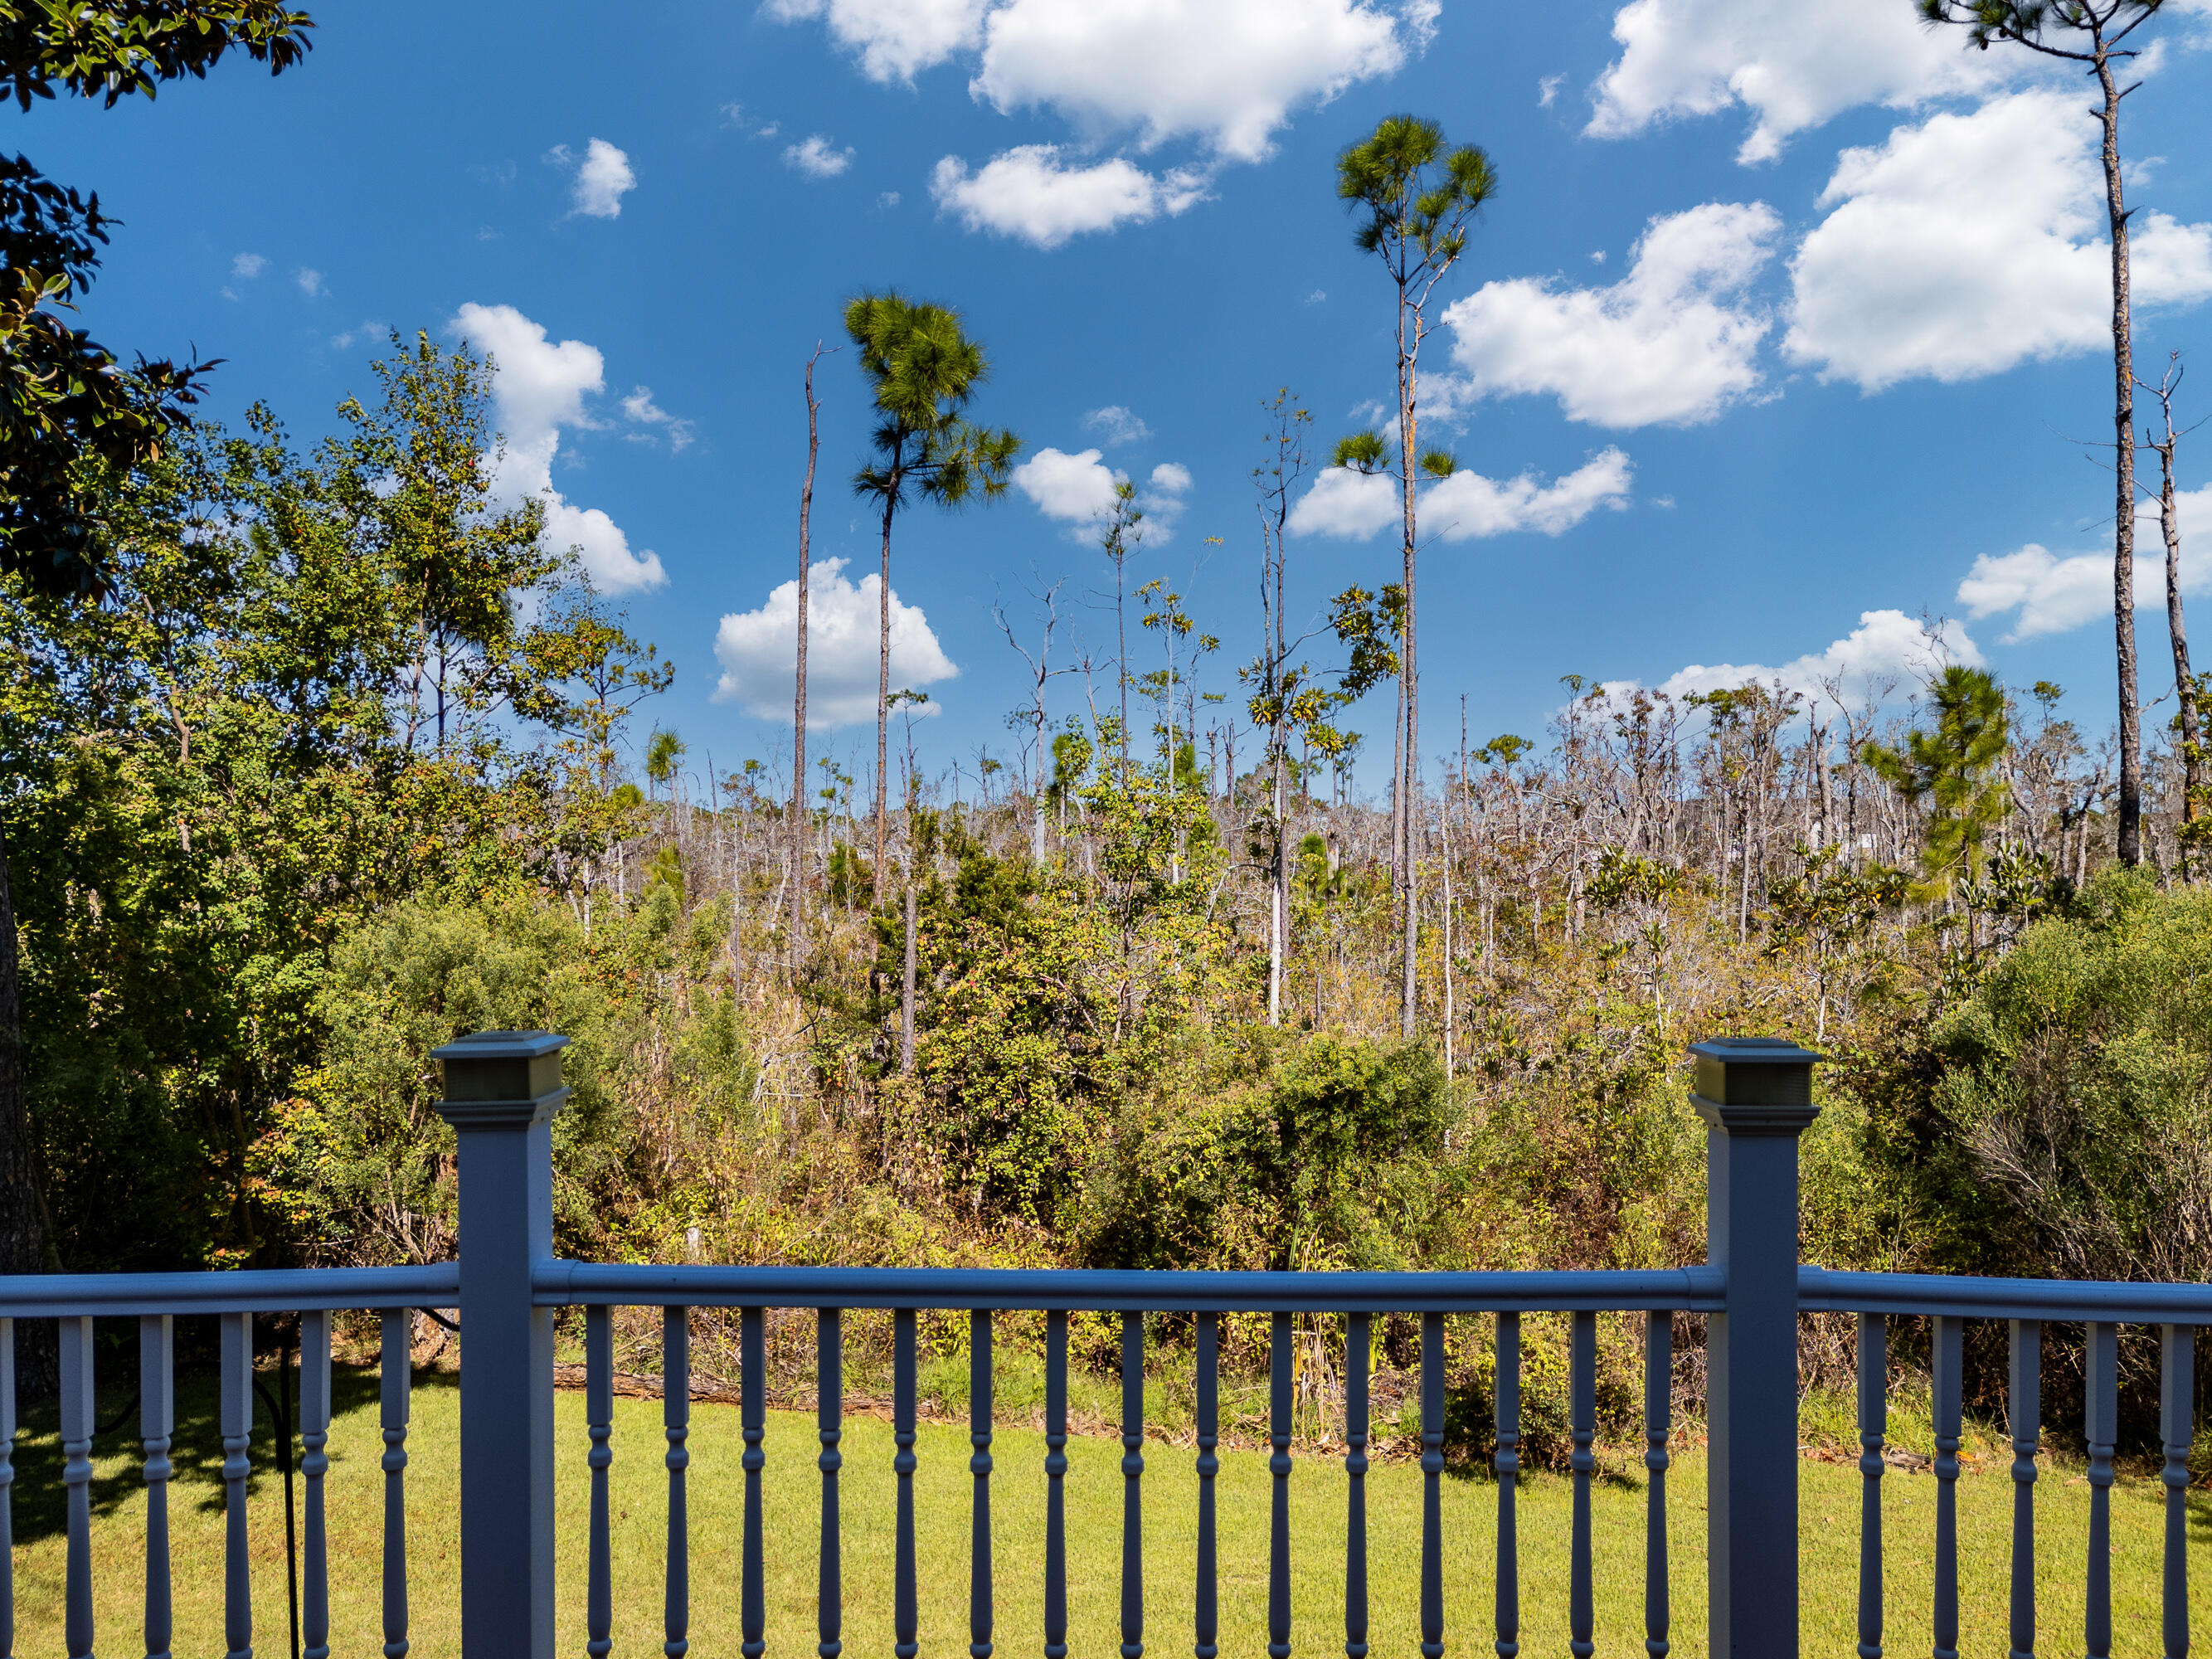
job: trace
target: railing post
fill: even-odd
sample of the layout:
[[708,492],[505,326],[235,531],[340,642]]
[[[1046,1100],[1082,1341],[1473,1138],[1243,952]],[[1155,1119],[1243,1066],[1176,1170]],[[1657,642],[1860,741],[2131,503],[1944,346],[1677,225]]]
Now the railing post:
[[1692,1045],[1698,1065],[1692,1103],[1708,1125],[1708,1261],[1726,1273],[1725,1311],[1710,1316],[1708,1329],[1708,1562],[1711,1653],[1714,1659],[1793,1659],[1799,1653],[1797,1462],[1798,1139],[1817,1114],[1810,1094],[1811,1067],[1820,1057],[1778,1038],[1723,1038]]
[[542,1032],[486,1031],[465,1037],[433,1053],[445,1066],[445,1096],[436,1109],[457,1130],[459,1186],[460,1321],[464,1371],[460,1405],[462,1649],[474,1659],[553,1659],[554,1644],[553,1310],[533,1306],[532,1270],[552,1255],[550,1121],[570,1092],[560,1079],[564,1036]]

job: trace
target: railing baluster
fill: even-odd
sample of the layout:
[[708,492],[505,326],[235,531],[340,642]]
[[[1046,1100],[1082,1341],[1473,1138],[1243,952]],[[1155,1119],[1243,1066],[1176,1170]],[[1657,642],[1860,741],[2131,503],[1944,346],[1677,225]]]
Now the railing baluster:
[[1883,1659],[1884,1575],[1881,1481],[1887,1468],[1883,1455],[1887,1432],[1887,1365],[1886,1316],[1863,1313],[1857,1316],[1857,1425],[1861,1447],[1862,1504],[1857,1659]]
[[[74,1659],[93,1653],[94,1636],[91,1579],[89,1484],[93,1471],[89,1455],[95,1422],[93,1319],[77,1316],[59,1320],[60,1423],[66,1502],[65,1651]],[[242,1522],[234,1523],[234,1547],[242,1560]]]
[[990,1489],[993,1402],[992,1315],[988,1310],[971,1310],[970,1401],[973,1492],[971,1518],[970,1659],[989,1659],[994,1650],[993,1635],[994,1588],[993,1581]]
[[1289,1533],[1289,1483],[1292,1465],[1288,1451],[1291,1437],[1292,1388],[1291,1359],[1291,1315],[1278,1311],[1272,1318],[1270,1349],[1270,1472],[1273,1478],[1269,1593],[1269,1659],[1287,1659],[1291,1652],[1291,1602]]
[[0,1316],[0,1659],[11,1659],[15,1646],[15,1611],[13,1568],[12,1488],[15,1474],[12,1461],[16,1428],[16,1415],[14,1320]]
[[1420,1422],[1424,1492],[1420,1609],[1422,1659],[1442,1659],[1444,1653],[1440,1482],[1443,1467],[1444,1388],[1445,1342],[1443,1315],[1426,1311],[1421,1315],[1421,1385]]
[[1936,1452],[1933,1470],[1936,1481],[1935,1587],[1933,1610],[1934,1659],[1957,1659],[1958,1636],[1957,1484],[1960,1468],[1958,1455],[1962,1437],[1963,1320],[1940,1315],[1933,1319],[1933,1423]]
[[2085,1424],[2090,1503],[2085,1606],[2085,1647],[2089,1659],[2109,1659],[2112,1645],[2110,1493],[2114,1481],[2113,1455],[2117,1432],[2117,1325],[2094,1322],[2087,1327]]
[[384,1659],[404,1659],[410,1649],[405,1507],[406,1443],[411,1408],[411,1310],[399,1309],[383,1312],[380,1330],[380,1419],[384,1448],[380,1465],[385,1476],[382,1577]]
[[140,1413],[144,1481],[148,1503],[145,1550],[144,1649],[149,1659],[168,1659],[173,1642],[172,1578],[168,1513],[168,1484],[174,1472],[170,1456],[174,1432],[173,1385],[173,1318],[169,1315],[149,1315],[139,1318]]
[[1141,1486],[1144,1431],[1144,1337],[1142,1312],[1125,1310],[1122,1316],[1121,1352],[1123,1474],[1125,1478],[1122,1534],[1121,1659],[1143,1659],[1143,1564]]
[[1498,1486],[1495,1650],[1500,1659],[1513,1659],[1518,1652],[1519,1601],[1516,1498],[1519,1463],[1520,1316],[1514,1311],[1498,1315],[1495,1381],[1496,1452],[1493,1464]]
[[303,1638],[305,1659],[328,1659],[331,1647],[325,1480],[330,1461],[326,1451],[331,1413],[331,1313],[325,1309],[303,1312],[300,1319],[301,1413],[303,1454],[301,1468],[305,1486],[305,1519],[302,1553],[304,1587]]
[[742,1659],[761,1659],[764,1652],[765,1598],[764,1594],[762,1475],[765,1462],[764,1437],[766,1395],[764,1308],[746,1306],[740,1312],[741,1369],[741,1424],[744,1450],[742,1460],[745,1482],[741,1610]]
[[1570,1652],[1578,1659],[1589,1659],[1595,1654],[1590,1509],[1595,1425],[1595,1313],[1578,1311],[1572,1316],[1570,1358],[1570,1420],[1574,1495],[1571,1565]]
[[2009,1620],[2010,1644],[2008,1659],[2033,1659],[2036,1625],[2034,1486],[2037,1477],[2035,1457],[2039,1446],[2041,1324],[2033,1321],[2010,1321],[2010,1368],[2008,1403],[2014,1461],[2010,1471],[2014,1482]]
[[1067,1469],[1066,1386],[1067,1324],[1065,1310],[1052,1310],[1047,1315],[1046,1365],[1046,1427],[1048,1504],[1044,1595],[1044,1659],[1065,1659],[1067,1652],[1064,1477]]
[[817,1436],[821,1449],[817,1461],[821,1475],[820,1547],[817,1586],[818,1659],[837,1659],[842,1651],[842,1565],[838,1476],[842,1463],[842,1315],[837,1308],[822,1308],[817,1313]]
[[1364,1477],[1370,1463],[1365,1452],[1369,1439],[1369,1370],[1371,1346],[1370,1315],[1361,1311],[1346,1316],[1345,1370],[1347,1500],[1346,1586],[1346,1659],[1364,1659],[1369,1651],[1368,1635],[1367,1528]]
[[689,1648],[689,1555],[687,1484],[690,1407],[690,1332],[688,1307],[668,1306],[663,1310],[663,1374],[664,1422],[667,1449],[665,1457],[668,1481],[664,1652],[667,1659],[683,1659]]
[[588,1659],[604,1659],[611,1650],[611,1570],[610,1472],[613,1456],[611,1443],[613,1401],[611,1310],[606,1305],[587,1305],[584,1311],[588,1451],[587,1466],[591,1473],[591,1507],[588,1551],[586,1623]]
[[1216,1477],[1218,1474],[1218,1353],[1219,1315],[1207,1311],[1198,1316],[1195,1370],[1195,1403],[1199,1507],[1194,1595],[1194,1659],[1218,1659],[1218,1613],[1216,1542]]
[[2160,1418],[2164,1458],[2162,1478],[2166,1491],[2162,1625],[2165,1659],[2184,1659],[2189,1647],[2188,1579],[2186,1563],[2188,1463],[2194,1431],[2195,1328],[2169,1323],[2160,1328]]
[[1665,1659],[1670,1650],[1669,1552],[1667,1528],[1666,1476],[1671,1462],[1669,1452],[1673,1378],[1672,1311],[1651,1311],[1646,1316],[1644,1425],[1646,1443],[1644,1460],[1648,1472],[1645,1606],[1646,1650],[1651,1659]]
[[230,1659],[251,1659],[252,1629],[247,1504],[251,1437],[254,1409],[252,1316],[246,1312],[221,1316],[221,1382],[220,1422],[224,1453],[226,1537],[225,1615],[226,1643]]
[[894,1311],[894,1469],[896,1493],[895,1607],[895,1659],[915,1659],[918,1652],[918,1617],[913,1479],[916,1468],[917,1322],[915,1310],[902,1308]]

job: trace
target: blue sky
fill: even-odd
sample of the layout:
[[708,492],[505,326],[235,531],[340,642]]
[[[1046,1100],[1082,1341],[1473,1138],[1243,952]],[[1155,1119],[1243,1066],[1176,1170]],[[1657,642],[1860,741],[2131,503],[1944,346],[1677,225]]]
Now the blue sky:
[[[2087,87],[2017,53],[1972,54],[1911,21],[1910,0],[1650,0],[1519,9],[1417,0],[669,0],[653,6],[324,3],[308,64],[274,82],[244,64],[137,108],[43,106],[15,121],[15,145],[123,219],[88,316],[117,347],[220,356],[216,416],[266,398],[304,441],[326,429],[392,327],[469,339],[499,359],[507,490],[550,489],[554,520],[679,674],[656,714],[720,769],[785,747],[805,356],[854,291],[886,285],[958,307],[994,363],[975,414],[1024,438],[1024,486],[989,508],[901,520],[891,584],[902,616],[893,683],[927,684],[938,714],[916,732],[931,767],[1006,754],[1025,672],[989,612],[1063,576],[1061,658],[1112,653],[1091,510],[1116,471],[1154,505],[1138,576],[1165,575],[1223,646],[1208,684],[1224,691],[1256,639],[1255,497],[1263,398],[1288,386],[1315,414],[1318,452],[1390,389],[1388,289],[1333,195],[1333,155],[1389,112],[1417,111],[1489,151],[1504,184],[1436,304],[1424,401],[1468,473],[1424,510],[1424,752],[1455,747],[1462,694],[1474,739],[1543,726],[1566,673],[1692,687],[1762,666],[1802,684],[1912,677],[1927,659],[1922,615],[1948,618],[1946,647],[2022,684],[2051,678],[2093,728],[2112,720],[2108,479],[2076,442],[2111,434],[2104,253]],[[2197,345],[2212,296],[2211,2],[2171,0],[2128,116],[2142,362]],[[850,353],[826,358],[815,557],[851,562],[817,576],[817,706],[856,721],[815,736],[840,753],[872,748],[872,616],[873,527],[846,488],[867,422]],[[1291,567],[1299,605],[1390,578],[1396,550],[1371,501],[1338,478],[1300,508]],[[2184,446],[2192,591],[2212,591],[2212,434]],[[2162,612],[2142,611],[2147,699],[2169,690]],[[1386,752],[1390,709],[1380,696],[1352,720]],[[2142,594],[2155,601],[2159,546],[2149,522]]]

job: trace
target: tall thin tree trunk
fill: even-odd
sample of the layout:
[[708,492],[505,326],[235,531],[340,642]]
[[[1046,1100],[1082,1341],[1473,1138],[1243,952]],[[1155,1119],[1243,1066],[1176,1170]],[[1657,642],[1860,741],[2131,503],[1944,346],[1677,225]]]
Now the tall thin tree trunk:
[[882,878],[887,838],[887,731],[890,690],[889,655],[890,641],[890,565],[891,533],[896,486],[887,494],[883,518],[879,585],[879,677],[873,836],[873,864],[871,872],[872,887]]
[[[2160,525],[2166,551],[2166,598],[2174,672],[2183,763],[2183,791],[2179,820],[2186,827],[2197,818],[2203,767],[2198,703],[2187,642],[2180,567],[2181,547],[2174,470],[2178,435],[2172,423],[2171,397],[2175,377],[2172,369],[2159,392],[2165,427],[2161,440],[2151,445],[2160,460]],[[2193,837],[2185,832],[2178,840],[2183,879],[2190,879],[2193,866]]]
[[805,923],[805,869],[807,861],[806,742],[809,605],[811,585],[811,503],[818,455],[818,402],[813,390],[814,370],[823,349],[818,343],[806,367],[805,381],[808,420],[808,458],[799,511],[799,568],[798,582],[793,755],[791,838],[791,909],[789,949],[790,970],[795,975],[799,967]]
[[904,889],[904,930],[902,984],[901,1048],[901,1074],[912,1075],[915,1067],[915,1012],[917,965],[916,899],[914,871],[909,855]]
[[1420,319],[1415,313],[1410,348],[1407,338],[1407,300],[1401,284],[1398,313],[1400,439],[1403,530],[1403,610],[1401,673],[1403,712],[1401,781],[1399,820],[1402,966],[1401,1020],[1402,1041],[1414,1038],[1417,1018],[1418,908],[1414,783],[1419,771],[1415,586],[1417,545],[1416,495],[1417,422],[1416,402]]
[[2140,698],[2134,612],[2135,445],[2128,218],[2124,201],[2118,133],[2121,97],[2105,42],[2100,33],[2095,37],[2095,68],[2104,100],[2100,114],[2112,250],[2112,322],[2115,376],[2116,495],[2114,600],[2119,713],[2119,749],[2118,852],[2124,865],[2132,867],[2141,860],[2141,766]]

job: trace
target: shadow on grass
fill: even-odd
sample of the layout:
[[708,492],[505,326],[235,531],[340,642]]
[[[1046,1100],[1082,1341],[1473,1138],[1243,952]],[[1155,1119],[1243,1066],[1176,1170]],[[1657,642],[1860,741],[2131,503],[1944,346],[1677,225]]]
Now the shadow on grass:
[[[219,1512],[224,1504],[219,1375],[210,1370],[180,1373],[176,1380],[170,1502],[173,1510],[193,1504],[204,1512]],[[23,1407],[14,1455],[13,1520],[15,1540],[25,1545],[64,1533],[68,1519],[57,1402],[47,1401]],[[118,1356],[112,1369],[133,1379],[97,1387],[94,1447],[94,1476],[88,1485],[93,1514],[102,1518],[142,1500],[145,1490],[133,1360]],[[282,1475],[269,1406],[256,1394],[248,1497],[281,1487]],[[378,1376],[375,1368],[332,1365],[333,1418],[377,1410]],[[458,1389],[457,1374],[428,1371],[415,1376],[415,1391]],[[256,1373],[264,1388],[274,1394],[278,1373],[270,1368]],[[295,1433],[295,1493],[303,1489],[296,1471],[301,1452]],[[297,1372],[289,1378],[297,1421]]]

